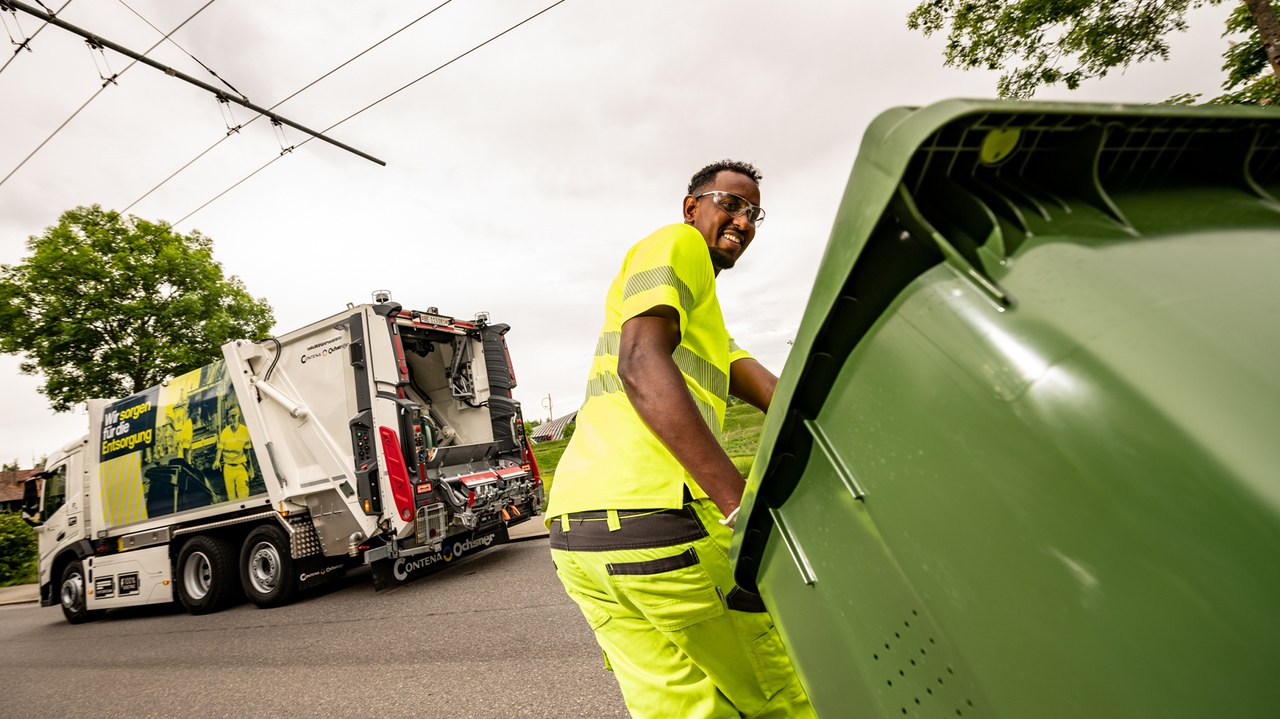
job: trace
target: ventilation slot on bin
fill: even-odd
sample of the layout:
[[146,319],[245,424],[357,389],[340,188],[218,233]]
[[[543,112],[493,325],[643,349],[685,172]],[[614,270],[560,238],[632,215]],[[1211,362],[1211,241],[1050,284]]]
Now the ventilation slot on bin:
[[918,612],[913,610],[911,618],[904,620],[899,628],[873,653],[872,658],[883,679],[885,705],[894,714],[905,716],[941,716],[954,717],[977,716],[975,704],[968,696],[957,679],[954,667],[939,658],[936,639],[918,627],[913,629],[912,620],[918,620]]

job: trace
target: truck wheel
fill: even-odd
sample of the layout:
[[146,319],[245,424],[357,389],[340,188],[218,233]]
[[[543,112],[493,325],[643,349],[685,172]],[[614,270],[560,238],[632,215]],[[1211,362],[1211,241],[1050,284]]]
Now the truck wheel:
[[59,592],[61,608],[67,621],[72,624],[78,624],[93,620],[102,616],[103,610],[87,610],[86,601],[87,601],[85,575],[82,563],[77,559],[63,566]]
[[289,538],[279,526],[269,524],[257,527],[246,537],[240,556],[240,573],[242,584],[249,599],[260,608],[269,608],[283,605],[291,602],[298,590],[298,579],[294,567],[295,563],[291,555]]
[[188,540],[180,550],[177,563],[177,585],[179,600],[187,611],[196,615],[215,612],[225,607],[236,595],[238,589],[234,561],[234,551],[229,543],[216,537],[197,535]]

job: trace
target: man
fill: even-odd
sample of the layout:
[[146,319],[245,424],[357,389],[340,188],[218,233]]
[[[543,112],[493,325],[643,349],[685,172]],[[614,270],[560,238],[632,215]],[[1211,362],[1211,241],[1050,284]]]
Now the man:
[[250,437],[247,428],[240,423],[241,415],[239,408],[233,405],[228,412],[228,425],[223,428],[219,436],[214,463],[214,470],[222,467],[228,500],[247,498],[250,494],[248,483],[250,479],[248,462],[249,456]]
[[727,554],[734,520],[745,486],[742,476],[717,442],[729,393],[767,411],[778,379],[732,341],[726,330],[714,287],[718,272],[731,268],[753,240],[762,218],[758,170],[746,163],[722,160],[695,173],[683,202],[683,223],[664,227],[631,248],[607,294],[604,321],[576,431],[556,470],[547,510],[552,552],[561,582],[586,616],[634,717],[812,717],[812,711],[759,597],[735,587]]
[[170,417],[170,426],[172,446],[172,452],[175,458],[190,462],[194,431],[192,422],[187,413],[185,399],[173,405]]

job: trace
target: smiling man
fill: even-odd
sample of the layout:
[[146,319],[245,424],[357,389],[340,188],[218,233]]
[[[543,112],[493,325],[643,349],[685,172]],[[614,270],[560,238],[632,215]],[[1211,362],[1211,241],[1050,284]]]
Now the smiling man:
[[760,597],[734,586],[728,551],[733,523],[746,484],[718,442],[730,393],[767,412],[778,379],[729,338],[716,294],[716,279],[720,271],[732,268],[752,242],[765,214],[760,205],[759,172],[747,163],[722,160],[694,174],[682,205],[684,223],[665,226],[630,248],[607,294],[604,318],[576,431],[554,474],[547,511],[551,547],[559,578],[592,627],[633,717],[805,717],[813,714]]

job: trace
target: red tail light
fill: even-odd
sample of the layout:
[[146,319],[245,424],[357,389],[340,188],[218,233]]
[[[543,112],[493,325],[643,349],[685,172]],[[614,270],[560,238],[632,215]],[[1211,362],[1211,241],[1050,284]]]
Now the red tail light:
[[535,456],[531,448],[530,443],[523,429],[523,422],[521,419],[520,426],[520,439],[522,450],[523,464],[528,466],[531,475],[535,481],[535,486],[540,484],[540,474]]
[[401,519],[406,522],[412,520],[414,507],[412,488],[400,448],[396,431],[382,425],[379,430],[389,482],[396,507]]

